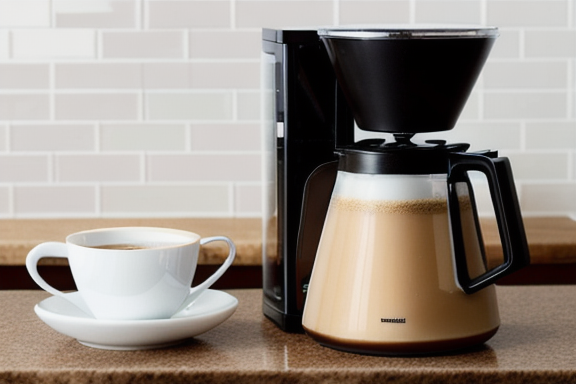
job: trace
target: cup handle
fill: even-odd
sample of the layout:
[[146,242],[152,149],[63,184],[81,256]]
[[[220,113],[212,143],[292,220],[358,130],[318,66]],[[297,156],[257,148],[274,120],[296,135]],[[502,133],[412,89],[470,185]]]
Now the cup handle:
[[45,257],[68,258],[68,252],[66,243],[56,242],[45,242],[47,243],[42,243],[33,248],[28,254],[26,260],[26,267],[31,278],[44,290],[52,294],[52,295],[64,297],[64,293],[56,289],[47,283],[40,275],[37,267],[39,260]]
[[200,246],[215,241],[223,241],[227,243],[229,247],[229,253],[223,264],[210,277],[200,284],[194,287],[192,287],[188,296],[183,303],[175,313],[178,313],[190,306],[200,295],[220,278],[233,263],[236,253],[236,248],[233,242],[228,238],[224,236],[217,236],[213,237],[208,237],[200,240]]

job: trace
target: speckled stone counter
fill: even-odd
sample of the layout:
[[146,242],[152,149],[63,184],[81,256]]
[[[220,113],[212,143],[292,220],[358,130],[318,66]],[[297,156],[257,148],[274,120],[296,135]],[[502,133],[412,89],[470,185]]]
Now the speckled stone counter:
[[576,383],[576,286],[497,286],[502,324],[500,330],[488,343],[472,351],[446,356],[399,358],[354,355],[321,347],[305,335],[283,333],[261,315],[261,290],[232,290],[228,292],[239,299],[238,309],[231,318],[216,328],[174,347],[156,350],[124,352],[92,349],[54,331],[39,320],[33,311],[33,306],[48,295],[41,291],[0,291],[0,383],[157,383],[342,383]]

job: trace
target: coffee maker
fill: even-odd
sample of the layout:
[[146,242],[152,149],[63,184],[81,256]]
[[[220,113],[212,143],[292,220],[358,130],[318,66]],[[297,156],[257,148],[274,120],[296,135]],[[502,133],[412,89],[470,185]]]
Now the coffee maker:
[[[386,149],[402,155],[384,164],[384,168],[395,167],[394,162],[400,159],[403,169],[406,158],[418,164],[428,163],[427,153],[429,148],[448,154],[454,159],[468,150],[468,144],[447,144],[442,140],[429,140],[418,146],[411,139],[417,133],[449,130],[453,128],[498,34],[496,28],[458,27],[426,27],[386,26],[381,28],[363,27],[326,29],[320,30],[263,30],[262,113],[264,158],[263,261],[263,313],[282,329],[288,331],[301,331],[303,311],[313,266],[338,172],[347,166],[337,161],[358,151]],[[529,263],[526,241],[509,166],[506,161],[498,173],[507,175],[499,182],[505,184],[505,205],[497,191],[499,226],[507,262],[491,271],[490,278],[477,283],[464,272],[457,273],[462,290],[472,293]],[[393,134],[395,141],[387,142],[383,139],[357,141],[355,136],[359,130],[373,132],[376,138],[383,133]],[[453,178],[469,186],[465,168],[454,167]],[[484,158],[498,158],[495,151],[478,154]],[[464,248],[463,244],[456,244],[454,248]],[[406,152],[404,148],[419,150]],[[498,181],[494,182],[499,192]]]

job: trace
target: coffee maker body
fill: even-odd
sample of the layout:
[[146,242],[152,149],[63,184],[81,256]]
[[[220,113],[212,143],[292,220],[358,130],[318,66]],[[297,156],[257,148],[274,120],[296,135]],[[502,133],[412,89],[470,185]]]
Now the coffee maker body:
[[[264,29],[262,33],[262,99],[263,175],[263,313],[285,331],[302,331],[301,323],[306,285],[312,268],[315,247],[302,247],[300,243],[302,202],[306,180],[319,165],[336,160],[335,147],[352,143],[354,126],[352,115],[339,89],[332,65],[316,30],[286,30]],[[308,222],[306,233],[307,239],[317,243],[320,235],[327,206],[327,200],[316,204],[316,223]],[[308,262],[300,263],[299,269],[297,259],[302,259],[302,252],[309,253]],[[319,186],[330,192],[333,182]]]

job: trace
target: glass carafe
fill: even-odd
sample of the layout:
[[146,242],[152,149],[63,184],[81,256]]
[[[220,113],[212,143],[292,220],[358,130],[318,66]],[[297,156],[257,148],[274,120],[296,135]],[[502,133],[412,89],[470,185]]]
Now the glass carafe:
[[[303,324],[307,333],[324,345],[353,352],[384,354],[425,354],[459,349],[482,343],[494,335],[500,324],[493,281],[529,263],[526,241],[508,161],[504,158],[496,158],[494,153],[472,154],[464,153],[461,146],[445,146],[443,142],[433,142],[423,146],[386,146],[375,141],[341,152],[336,179],[316,255],[307,293]],[[501,233],[505,259],[503,265],[487,270],[472,188],[467,173],[472,170],[484,173],[491,188],[494,209]]]

